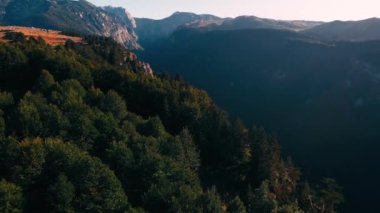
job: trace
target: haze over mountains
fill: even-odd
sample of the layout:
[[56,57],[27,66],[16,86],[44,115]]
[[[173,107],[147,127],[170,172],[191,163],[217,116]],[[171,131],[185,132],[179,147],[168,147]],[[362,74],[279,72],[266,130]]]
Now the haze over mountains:
[[375,40],[380,39],[380,19],[374,18],[358,21],[336,21],[330,22],[308,21],[301,20],[289,21],[260,18],[253,16],[241,16],[234,18],[222,18],[210,15],[199,15],[191,13],[186,13],[176,12],[171,16],[160,20],[156,20],[143,18],[136,18],[137,26],[137,34],[141,43],[150,42],[170,36],[175,31],[182,28],[193,28],[207,31],[218,30],[260,29],[271,29],[295,31],[295,32],[322,40],[339,41],[358,41]]
[[329,22],[327,23],[315,21],[289,21],[259,18],[254,16],[242,16],[235,18],[222,18],[211,15],[199,15],[191,13],[176,12],[169,17],[160,20],[156,20],[144,18],[135,18],[123,8],[103,7],[98,7],[84,0],[75,1],[71,0],[0,0],[0,25],[13,25],[30,26],[55,29],[70,33],[89,34],[101,35],[111,37],[118,42],[133,49],[139,49],[143,43],[170,36],[175,31],[183,27],[194,28],[198,28],[204,30],[227,30],[250,29],[269,29],[288,30],[295,31],[326,40],[338,40],[353,41],[374,40],[380,38],[380,23],[379,19],[373,18],[367,20],[346,22],[340,21]]
[[74,34],[92,34],[110,37],[126,47],[140,50],[139,55],[151,64],[156,71],[181,75],[192,84],[204,89],[222,106],[235,116],[243,119],[248,125],[255,124],[264,127],[278,135],[286,153],[294,157],[296,164],[301,164],[311,181],[325,175],[335,176],[344,186],[347,197],[347,211],[357,212],[364,209],[368,212],[378,212],[380,184],[376,181],[380,178],[378,150],[380,114],[380,20],[376,18],[359,21],[337,21],[325,23],[316,21],[286,21],[260,18],[253,16],[242,16],[235,18],[221,18],[217,16],[178,12],[167,18],[160,20],[132,17],[124,8],[98,7],[85,1],[57,0],[0,0],[0,24],[28,26],[62,30]]
[[157,40],[171,35],[172,33],[180,28],[198,28],[204,30],[225,30],[248,29],[266,28],[271,29],[291,30],[296,31],[304,30],[322,23],[323,22],[294,21],[281,21],[269,19],[264,19],[253,16],[241,16],[234,19],[230,18],[222,18],[211,15],[199,15],[192,13],[185,13],[177,12],[169,17],[159,20],[155,20],[143,18],[137,18],[137,33],[142,43]]

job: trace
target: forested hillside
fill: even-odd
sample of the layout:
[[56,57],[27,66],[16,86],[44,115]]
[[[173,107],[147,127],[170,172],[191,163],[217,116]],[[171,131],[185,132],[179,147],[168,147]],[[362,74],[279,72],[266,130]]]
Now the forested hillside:
[[[150,63],[157,72],[165,72],[173,75],[178,74],[191,84],[206,90],[215,101],[232,115],[242,118],[245,123],[250,125],[255,124],[263,125],[268,131],[276,133],[285,153],[292,156],[309,178],[332,175],[344,186],[347,200],[348,212],[358,212],[364,209],[368,212],[378,212],[379,208],[377,204],[380,199],[379,183],[380,171],[378,163],[380,159],[378,154],[380,133],[379,129],[380,89],[380,41],[354,42],[327,42],[305,36],[296,32],[263,29],[258,30],[234,30],[222,31],[180,30],[176,32],[168,39],[147,47],[139,55]],[[367,181],[359,181],[365,176]]]
[[290,161],[282,158],[276,138],[267,134],[260,128],[247,128],[239,120],[233,121],[224,111],[217,107],[204,91],[192,87],[179,79],[145,72],[143,64],[134,55],[111,40],[97,37],[87,37],[84,44],[70,42],[54,47],[48,45],[41,39],[23,39],[18,36],[16,42],[0,43],[0,212],[290,212],[334,212],[343,200],[340,187],[331,179],[325,179],[312,187],[301,178],[300,171]]

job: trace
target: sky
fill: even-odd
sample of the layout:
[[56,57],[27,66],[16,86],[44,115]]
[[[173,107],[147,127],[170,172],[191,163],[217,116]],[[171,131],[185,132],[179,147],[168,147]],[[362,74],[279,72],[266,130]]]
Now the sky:
[[344,20],[359,20],[374,17],[380,17],[380,0],[88,0],[96,5],[103,6],[108,5],[125,7],[134,17],[143,17],[156,19],[160,19],[168,16],[177,11],[186,12],[192,12],[200,14],[211,14],[223,17],[234,17],[242,15],[253,15],[264,18],[269,18],[287,20],[310,20],[321,21]]

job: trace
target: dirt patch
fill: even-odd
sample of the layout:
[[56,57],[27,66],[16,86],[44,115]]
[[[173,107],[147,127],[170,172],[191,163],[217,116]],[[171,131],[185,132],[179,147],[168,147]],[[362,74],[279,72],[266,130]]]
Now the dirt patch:
[[52,30],[37,28],[31,27],[9,26],[0,26],[0,42],[8,42],[10,41],[3,38],[5,36],[5,32],[18,32],[22,33],[28,38],[32,37],[36,38],[40,37],[45,40],[45,42],[51,45],[55,45],[64,44],[67,40],[71,40],[78,43],[83,41],[80,37],[78,37],[63,35],[61,31]]

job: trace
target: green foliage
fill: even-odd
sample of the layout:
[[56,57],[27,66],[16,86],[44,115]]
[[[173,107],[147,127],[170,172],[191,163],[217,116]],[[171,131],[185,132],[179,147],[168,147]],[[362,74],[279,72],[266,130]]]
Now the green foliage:
[[4,109],[10,106],[14,103],[14,99],[11,93],[5,92],[0,91],[0,109]]
[[112,113],[112,114],[114,117],[116,119],[120,121],[125,118],[125,117],[127,114],[127,107],[125,102],[123,99],[117,92],[110,90],[110,92],[109,90],[100,104],[100,106],[101,110]]
[[2,38],[13,41],[14,42],[22,42],[26,40],[26,39],[23,33],[17,32],[6,32],[4,37]]
[[170,207],[169,212],[187,213],[188,212],[199,212],[199,213],[203,212],[203,208],[201,202],[202,196],[200,196],[201,192],[193,190],[190,186],[183,185],[185,186],[181,186],[178,190],[178,196],[174,197],[172,197],[172,199],[170,203]]
[[277,208],[277,203],[274,197],[274,194],[271,193],[269,189],[269,185],[268,181],[264,181],[259,188],[253,190],[249,187],[248,198],[249,208],[248,212],[255,212],[270,213],[273,211]]
[[228,210],[226,210],[230,213],[247,213],[244,203],[242,202],[238,196],[237,196],[229,203]]
[[56,212],[74,212],[73,206],[72,206],[75,194],[75,188],[73,184],[69,181],[65,175],[61,174],[57,177],[57,180],[48,188],[47,193],[47,201],[50,206],[48,207],[49,211]]
[[4,111],[0,110],[0,138],[4,137],[5,133],[6,123],[5,125],[5,120],[3,118],[3,112]]
[[[172,79],[167,76],[147,75],[136,66],[141,62],[131,56],[129,51],[106,39],[90,37],[87,44],[77,44],[69,42],[64,46],[51,47],[40,41],[31,39],[9,44],[0,44],[1,72],[0,91],[0,178],[4,178],[17,185],[25,205],[16,208],[31,211],[71,212],[213,212],[261,212],[298,210],[297,201],[300,197],[302,210],[309,210],[317,207],[308,205],[303,195],[299,195],[299,171],[288,161],[282,160],[279,146],[275,138],[256,128],[248,129],[239,121],[232,122],[227,113],[217,107],[205,92],[194,88],[179,80]],[[328,208],[336,208],[339,204],[340,190],[330,184],[318,193],[310,192],[317,203],[328,203]],[[247,196],[246,188],[251,185]]]
[[181,131],[181,132],[176,138],[178,142],[180,147],[179,160],[188,168],[196,172],[199,170],[200,164],[200,158],[198,150],[193,141],[193,139],[188,129],[185,129]]
[[0,52],[0,62],[1,60],[0,67],[1,73],[4,77],[5,76],[11,75],[10,71],[13,71],[26,63],[27,63],[27,58],[25,54],[16,47],[12,45],[2,43],[1,45]]
[[203,212],[206,213],[221,213],[223,212],[223,208],[221,199],[217,192],[215,187],[213,186],[212,188],[207,190],[202,197],[201,201],[203,205]]
[[53,75],[52,75],[46,70],[42,70],[41,75],[37,81],[38,87],[41,91],[47,91],[55,84],[55,80]]
[[0,180],[0,212],[9,213],[15,213],[22,212],[22,189],[13,183],[8,182],[4,180]]
[[299,198],[300,203],[300,207],[306,211],[307,212],[311,212],[314,207],[313,206],[313,191],[308,182],[306,182],[301,185],[301,186]]
[[17,47],[2,43],[0,45],[0,74],[1,76],[0,81],[0,85],[2,85],[2,90],[7,89],[15,89],[19,86],[14,84],[17,82],[13,82],[16,78],[20,81],[16,84],[25,83],[22,81],[30,75],[28,73],[26,77],[22,76],[23,69],[27,64],[27,58],[24,52],[17,48]]
[[298,203],[288,203],[290,204],[286,204],[280,207],[279,206],[278,213],[304,213],[297,204]]
[[[45,141],[38,138],[19,143],[16,158],[18,162],[17,169],[13,175],[16,181],[22,185],[26,190],[26,198],[27,208],[33,210],[49,208],[55,211],[65,211],[73,209],[77,211],[120,211],[128,208],[128,201],[119,181],[111,170],[98,159],[89,156],[84,152],[72,145],[66,144],[59,140],[49,139]],[[47,199],[47,202],[42,202]]]
[[337,211],[337,207],[343,203],[344,199],[342,195],[342,187],[338,185],[334,179],[328,178],[326,178],[322,180],[322,185],[320,188],[318,193],[320,201],[319,202],[319,209],[323,212],[327,212],[332,213]]

